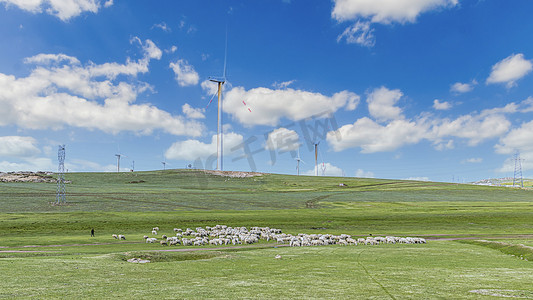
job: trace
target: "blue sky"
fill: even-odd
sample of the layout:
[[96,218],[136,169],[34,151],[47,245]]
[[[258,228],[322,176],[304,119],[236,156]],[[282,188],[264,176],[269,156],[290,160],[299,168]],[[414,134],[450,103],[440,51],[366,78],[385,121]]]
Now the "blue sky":
[[227,82],[224,87],[224,169],[295,174],[298,148],[302,159],[301,174],[314,174],[314,143],[319,143],[319,173],[327,175],[465,182],[482,179],[513,176],[515,151],[520,151],[525,178],[533,168],[533,65],[532,20],[533,2],[525,0],[460,0],[208,1],[165,1],[151,2],[135,0],[0,0],[0,167],[0,171],[57,170],[57,145],[66,144],[66,168],[70,171],[116,171],[116,153],[122,154],[121,171],[136,170],[162,169],[164,160],[169,168],[183,168],[189,164],[202,168],[214,169],[213,156],[216,152],[217,112],[216,99],[207,106],[216,89],[207,78],[223,75],[227,31]]

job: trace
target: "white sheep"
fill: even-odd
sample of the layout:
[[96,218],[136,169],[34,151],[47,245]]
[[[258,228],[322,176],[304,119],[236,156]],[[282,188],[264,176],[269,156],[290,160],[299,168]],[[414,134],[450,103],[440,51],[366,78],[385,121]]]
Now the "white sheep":
[[159,231],[159,227],[155,227],[151,230],[155,231]]
[[155,238],[147,238],[146,241],[146,243],[153,243],[157,241],[157,239]]
[[118,239],[121,240],[126,240],[125,236],[123,235],[118,235]]
[[169,242],[169,240],[167,240],[169,246],[176,245],[180,244],[180,240],[176,238],[172,238]]
[[118,236],[116,234],[112,234],[112,237],[116,239],[118,239]]
[[152,230],[152,235],[157,235],[157,231],[156,230]]

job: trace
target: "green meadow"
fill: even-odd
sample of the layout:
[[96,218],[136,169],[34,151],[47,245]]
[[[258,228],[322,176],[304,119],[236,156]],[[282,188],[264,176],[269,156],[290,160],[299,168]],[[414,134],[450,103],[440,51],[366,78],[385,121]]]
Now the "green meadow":
[[[124,173],[67,173],[67,205],[54,205],[56,185],[48,183],[0,183],[0,298],[152,298],[175,299],[238,298],[419,299],[492,299],[496,297],[533,298],[533,190],[427,182],[374,179],[278,175],[274,174],[244,178],[223,177],[192,170],[167,170],[163,171]],[[173,228],[190,228],[212,226],[218,224],[233,226],[265,226],[282,229],[286,233],[343,233],[358,237],[387,235],[425,237],[428,244],[406,245],[287,247],[264,241],[257,244],[237,247],[205,246],[200,248],[180,246],[172,247],[144,243],[143,235],[151,235],[152,227],[158,226],[161,234],[173,235]],[[136,264],[125,261],[133,257],[150,259],[150,264]],[[126,241],[115,240],[111,234],[125,234]],[[89,236],[91,228],[95,229],[96,237]]]

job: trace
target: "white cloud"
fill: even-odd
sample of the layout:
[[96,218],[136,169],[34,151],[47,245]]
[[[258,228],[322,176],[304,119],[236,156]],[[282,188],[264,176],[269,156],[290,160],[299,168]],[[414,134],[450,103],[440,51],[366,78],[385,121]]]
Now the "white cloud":
[[450,91],[456,93],[464,93],[472,91],[475,84],[476,86],[477,82],[477,81],[474,80],[470,83],[465,83],[457,82],[453,84],[450,88]]
[[272,86],[277,89],[282,89],[287,88],[287,87],[295,82],[295,80],[289,80],[291,81],[280,82],[282,83],[275,82]]
[[523,54],[519,53],[510,56],[497,63],[492,67],[492,71],[489,77],[486,82],[487,84],[498,83],[505,83],[508,88],[512,87],[516,85],[516,81],[521,78],[528,74],[533,68],[533,64],[530,60],[526,60]]
[[533,111],[533,97],[530,96],[525,100],[520,103],[521,107],[522,105],[521,112],[525,113]]
[[170,66],[174,72],[176,77],[175,78],[180,86],[190,86],[198,84],[199,80],[199,74],[195,71],[193,66],[189,65],[187,61],[180,58],[176,63],[170,63]]
[[[21,9],[33,13],[40,13],[44,11],[49,14],[57,17],[63,21],[67,21],[85,12],[97,13],[103,2],[99,0],[0,0],[0,3],[4,3],[8,8],[11,4]],[[109,7],[113,5],[113,0],[109,0],[104,3],[104,7]]]
[[[186,121],[180,116],[174,116],[149,104],[133,104],[139,94],[151,88],[147,84],[130,79],[141,73],[147,73],[150,60],[161,58],[161,52],[151,40],[141,43],[145,56],[137,61],[127,60],[126,64],[113,63],[81,65],[77,59],[63,54],[42,54],[26,59],[26,63],[37,63],[42,64],[33,69],[29,76],[20,78],[0,73],[0,125],[16,125],[22,128],[35,129],[58,129],[68,126],[96,129],[111,133],[117,133],[121,131],[131,131],[141,134],[149,134],[158,128],[172,134],[198,136],[202,133],[203,125],[192,121]],[[118,75],[123,75],[121,80],[117,80]]]
[[144,44],[141,42],[139,38],[136,38],[139,42],[142,45],[143,49],[147,55],[147,57],[151,59],[155,59],[159,60],[162,56],[162,52],[151,40],[147,39]]
[[352,95],[347,99],[347,103],[345,107],[345,110],[350,111],[352,111],[356,109],[360,102],[360,96],[356,94],[352,93]]
[[403,118],[401,108],[395,106],[400,99],[404,94],[398,89],[394,90],[390,90],[385,87],[381,87],[376,89],[371,93],[370,93],[367,99],[368,107],[370,115],[378,121],[384,121],[395,120]]
[[[242,87],[235,87],[225,93],[224,104],[224,111],[230,114],[241,123],[248,126],[259,125],[269,125],[274,126],[279,123],[281,118],[286,118],[293,121],[297,121],[317,115],[324,115],[328,113],[332,113],[344,106],[347,110],[352,110],[356,108],[360,97],[356,94],[348,91],[339,92],[330,97],[321,94],[288,88],[281,90],[274,90],[262,87],[252,89],[247,91]],[[244,101],[251,110],[250,111],[244,107],[242,101]]]
[[435,118],[430,114],[422,112],[413,120],[405,119],[401,113],[401,108],[394,106],[402,94],[399,90],[392,91],[383,87],[371,93],[367,101],[372,117],[387,121],[380,123],[367,117],[356,120],[353,124],[342,125],[338,130],[328,132],[327,141],[334,151],[341,151],[351,148],[361,148],[361,152],[366,153],[392,151],[405,145],[414,144],[426,139],[431,142],[437,150],[454,149],[454,139],[460,138],[465,140],[469,146],[475,146],[488,139],[501,137],[508,132],[511,127],[511,123],[505,115],[528,110],[531,104],[528,98],[518,105],[514,103],[510,103],[505,106],[484,110],[480,112],[461,116],[454,119],[442,118]]
[[155,24],[151,27],[154,28],[158,28],[166,32],[171,32],[171,28],[167,26],[168,25],[164,22],[156,24]]
[[437,110],[448,110],[453,106],[450,103],[445,101],[441,102],[437,99],[435,99],[433,103],[433,108]]
[[[363,153],[367,153],[391,151],[405,145],[417,143],[427,136],[428,126],[422,122],[420,123],[404,120],[395,120],[383,126],[368,118],[364,117],[351,124],[345,125],[339,128],[337,132],[329,132],[327,135],[328,144],[332,146],[334,151],[341,151],[350,148],[360,147]],[[337,138],[337,133],[340,137],[340,139]]]
[[266,145],[266,150],[278,151],[281,153],[292,151],[296,151],[300,146],[299,136],[294,130],[290,130],[286,128],[281,127],[276,129],[269,133],[267,138]]
[[185,114],[187,118],[196,119],[204,119],[205,117],[204,113],[206,109],[196,108],[191,107],[188,103],[186,103],[182,106],[182,110],[184,114]]
[[375,178],[375,177],[374,173],[369,171],[365,171],[361,169],[358,169],[355,174],[355,177],[362,178]]
[[[198,159],[206,160],[210,156],[214,155],[216,158],[217,148],[217,135],[213,135],[210,143],[204,143],[198,140],[191,139],[174,143],[165,151],[165,159],[184,160],[192,161]],[[238,146],[243,143],[243,136],[232,132],[223,134],[223,148],[224,156],[233,156],[241,152],[231,150]]]
[[33,137],[15,136],[0,136],[0,156],[19,157],[31,157],[36,155],[42,152],[36,147],[37,141]]
[[373,32],[372,23],[390,24],[393,23],[414,23],[419,15],[426,12],[438,9],[457,6],[459,0],[333,0],[334,6],[331,14],[332,18],[340,22],[351,21],[356,22],[347,28],[337,39],[338,43],[342,38],[346,38],[347,43],[355,43],[363,46],[372,47],[375,43],[375,39]]
[[438,139],[433,142],[433,144],[435,149],[439,151],[454,149],[454,141],[452,140],[451,139],[446,142],[441,139]]
[[304,175],[313,176],[314,176],[317,168],[318,168],[318,172],[319,176],[332,176],[339,177],[344,176],[344,171],[340,168],[329,163],[319,163],[318,167],[314,167],[313,169],[308,171],[304,173]]
[[525,152],[533,152],[533,121],[526,122],[528,123],[524,123],[518,128],[516,128],[508,132],[505,136],[501,138],[499,144],[495,146],[496,152],[502,154],[511,154],[518,150]]
[[506,133],[512,124],[502,114],[484,114],[482,113],[478,115],[467,115],[461,116],[454,120],[444,119],[434,121],[429,135],[431,139],[437,140],[448,137],[457,137],[467,139],[470,146],[475,146],[487,139],[499,137]]
[[5,172],[26,171],[50,171],[57,170],[57,165],[49,158],[32,157],[28,159],[24,159],[15,162],[11,161],[0,161],[0,170]]
[[481,117],[485,117],[490,115],[499,114],[506,114],[519,112],[519,107],[520,106],[515,103],[511,102],[503,107],[498,107],[490,109],[486,109],[482,111],[479,115]]
[[344,37],[348,44],[358,44],[362,46],[369,47],[373,47],[375,44],[375,37],[373,33],[375,29],[371,28],[370,22],[364,22],[358,21],[351,26],[347,27],[342,34],[337,37],[337,42],[340,42]]
[[217,93],[218,89],[218,84],[209,80],[204,80],[201,84],[202,89],[209,95],[211,96]]
[[361,18],[369,19],[373,23],[377,23],[388,24],[394,22],[402,23],[411,22],[415,22],[417,17],[421,14],[425,12],[441,8],[452,7],[458,5],[458,0],[334,0],[334,7],[332,13],[332,17],[339,21],[355,20]]
[[73,65],[78,64],[80,64],[80,62],[77,58],[73,57],[63,54],[39,54],[32,57],[27,58],[23,61],[28,64],[36,64],[49,65],[53,63],[59,63],[63,61],[66,61]]

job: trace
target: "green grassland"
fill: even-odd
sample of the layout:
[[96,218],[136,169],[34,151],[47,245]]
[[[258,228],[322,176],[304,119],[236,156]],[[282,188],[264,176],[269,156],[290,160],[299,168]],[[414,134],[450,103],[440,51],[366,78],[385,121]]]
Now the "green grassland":
[[[67,173],[67,205],[53,205],[57,185],[48,183],[0,183],[0,273],[0,298],[112,298],[121,297],[178,299],[233,298],[326,298],[431,299],[515,297],[533,299],[533,264],[531,260],[533,241],[533,191],[521,189],[396,180],[279,175],[274,174],[245,178],[222,177],[192,170],[167,170],[163,171],[124,173]],[[173,235],[173,227],[190,228],[217,224],[236,226],[267,226],[281,229],[288,233],[345,233],[357,236],[377,235],[420,236],[428,238],[428,243],[419,245],[339,246],[291,248],[265,242],[236,249],[205,246],[206,250],[192,251],[191,247],[167,247],[144,243],[142,235],[149,235],[153,226],[160,226],[160,234]],[[149,257],[152,262],[148,264],[134,264],[124,261],[132,257]],[[125,234],[127,241],[114,240],[110,234]],[[90,228],[95,228],[96,237],[89,237]],[[161,252],[170,249],[188,252]]]

